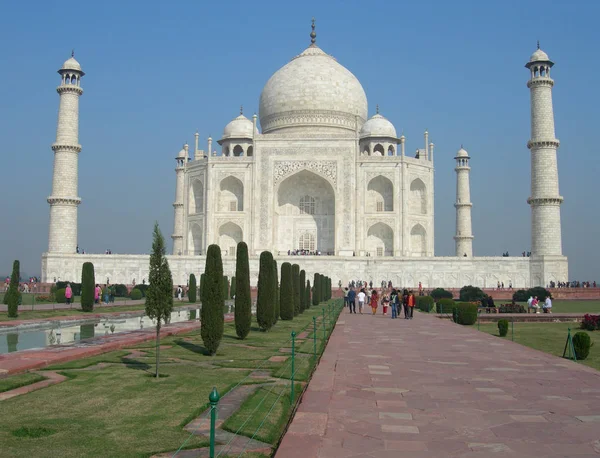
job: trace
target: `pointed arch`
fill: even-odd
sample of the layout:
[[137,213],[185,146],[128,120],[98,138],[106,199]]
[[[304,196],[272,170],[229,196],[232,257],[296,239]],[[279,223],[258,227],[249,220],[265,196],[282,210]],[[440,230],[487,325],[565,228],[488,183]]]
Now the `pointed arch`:
[[393,211],[393,203],[394,187],[392,182],[389,178],[379,175],[370,180],[367,186],[367,211],[373,212],[388,211]]
[[373,225],[368,229],[366,245],[367,251],[373,256],[393,256],[393,231],[389,225],[380,222]]
[[[380,144],[376,144],[373,149],[373,156],[383,156],[385,155],[385,151],[383,146]],[[378,154],[375,153],[380,153]]]
[[229,176],[221,180],[219,188],[219,211],[223,211],[227,212],[234,211],[244,211],[244,187],[242,181],[233,176]]
[[243,241],[243,232],[241,228],[236,224],[232,222],[228,222],[219,227],[219,244],[225,256],[235,256],[236,248],[239,242]]
[[188,255],[202,255],[202,238],[203,234],[202,227],[197,223],[192,223],[190,226],[188,236]]
[[411,182],[410,187],[410,212],[414,214],[428,214],[427,203],[427,191],[425,183],[418,177]]
[[236,145],[233,149],[233,156],[239,157],[244,155],[244,151],[242,146],[240,145]]
[[423,257],[427,255],[427,234],[425,228],[421,224],[417,224],[412,227],[410,234],[410,248],[412,256]]
[[203,213],[204,209],[204,187],[203,182],[198,178],[194,178],[196,179],[192,179],[189,190],[188,205],[188,214],[194,214]]

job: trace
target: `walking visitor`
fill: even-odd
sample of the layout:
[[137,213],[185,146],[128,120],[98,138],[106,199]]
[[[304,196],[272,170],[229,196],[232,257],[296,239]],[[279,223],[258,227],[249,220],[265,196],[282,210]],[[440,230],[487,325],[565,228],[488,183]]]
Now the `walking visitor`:
[[357,296],[358,296],[358,301],[359,313],[361,314],[363,313],[363,309],[365,302],[366,297],[365,290],[363,289],[361,289]]
[[374,288],[371,293],[370,302],[370,303],[372,310],[372,314],[375,315],[377,310],[378,304],[378,300],[379,300],[377,291]]
[[65,291],[65,297],[66,303],[67,305],[71,304],[72,296],[73,295],[71,285],[69,284],[67,284]]
[[346,297],[345,300],[347,301],[348,305],[349,312],[352,313],[356,314],[356,304],[355,306],[356,293],[352,287],[348,292]]

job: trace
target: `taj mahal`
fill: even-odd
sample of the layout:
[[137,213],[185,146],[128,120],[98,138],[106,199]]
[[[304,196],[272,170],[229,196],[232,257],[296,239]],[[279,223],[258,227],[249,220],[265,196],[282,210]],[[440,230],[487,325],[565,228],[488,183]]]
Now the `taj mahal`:
[[[173,251],[168,257],[175,284],[184,284],[191,273],[199,274],[204,270],[206,249],[211,243],[221,246],[225,275],[235,275],[236,245],[243,240],[249,245],[252,285],[257,283],[259,253],[268,249],[279,262],[298,262],[310,277],[316,271],[330,276],[334,284],[360,278],[374,281],[391,280],[395,285],[456,288],[468,285],[491,288],[501,281],[516,288],[543,285],[568,279],[568,262],[562,251],[557,155],[559,141],[555,138],[551,70],[554,64],[538,46],[526,64],[531,108],[531,138],[526,144],[531,156],[531,195],[522,197],[531,207],[531,257],[500,257],[474,256],[471,217],[470,180],[470,154],[461,146],[456,152],[436,151],[436,159],[443,158],[443,167],[454,165],[456,184],[456,209],[455,256],[435,257],[434,249],[434,145],[426,129],[422,138],[411,146],[376,106],[370,117],[367,97],[358,78],[317,45],[314,21],[308,47],[269,77],[260,95],[258,115],[247,118],[242,111],[225,126],[220,139],[209,138],[205,149],[200,149],[198,131],[193,149],[186,144],[175,156]],[[81,200],[78,196],[79,107],[84,71],[73,55],[60,69],[58,126],[54,150],[54,166],[51,196],[48,251],[42,255],[42,281],[66,280],[80,281],[83,262],[93,262],[98,282],[133,284],[148,281],[149,255],[77,254],[77,213]]]

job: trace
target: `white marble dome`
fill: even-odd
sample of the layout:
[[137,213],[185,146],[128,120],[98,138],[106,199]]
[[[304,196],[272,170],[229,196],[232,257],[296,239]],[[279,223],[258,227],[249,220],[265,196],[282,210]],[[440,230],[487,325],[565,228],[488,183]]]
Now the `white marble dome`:
[[368,113],[367,99],[364,89],[356,77],[332,57],[313,44],[272,75],[264,87],[260,97],[259,116],[262,132],[267,133],[285,130],[312,130],[327,131],[345,129],[355,131],[357,123],[360,128],[365,121]]
[[531,56],[530,58],[530,62],[549,61],[549,56],[545,52],[538,48]]
[[77,60],[73,57],[71,57],[66,61],[65,61],[61,69],[62,70],[73,70],[77,71],[82,72],[82,70],[81,66]]
[[457,153],[456,158],[469,158],[469,155],[467,151],[461,146]]
[[240,115],[228,123],[224,129],[222,139],[235,138],[253,138],[253,122],[247,118],[242,114]]
[[391,122],[381,115],[377,113],[366,122],[362,127],[360,131],[360,138],[375,137],[381,137],[392,138],[396,139],[397,134],[395,128]]

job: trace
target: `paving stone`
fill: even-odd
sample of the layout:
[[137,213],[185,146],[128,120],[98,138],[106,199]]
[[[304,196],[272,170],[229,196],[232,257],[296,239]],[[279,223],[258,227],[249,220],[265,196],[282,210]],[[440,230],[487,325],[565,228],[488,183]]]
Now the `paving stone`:
[[527,423],[533,422],[537,423],[542,422],[547,422],[547,421],[543,416],[539,415],[510,415],[510,418],[518,422],[529,422]]
[[476,388],[476,391],[480,392],[489,393],[502,393],[505,391],[499,388]]
[[577,416],[576,418],[583,422],[600,422],[600,415],[592,415],[588,416]]
[[408,413],[383,412],[379,412],[379,418],[382,420],[388,419],[407,420],[411,420],[413,419],[412,414]]
[[419,434],[419,428],[415,426],[399,425],[391,425],[380,425],[383,432],[389,433],[412,434]]

